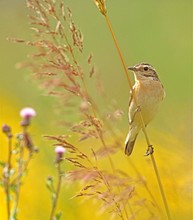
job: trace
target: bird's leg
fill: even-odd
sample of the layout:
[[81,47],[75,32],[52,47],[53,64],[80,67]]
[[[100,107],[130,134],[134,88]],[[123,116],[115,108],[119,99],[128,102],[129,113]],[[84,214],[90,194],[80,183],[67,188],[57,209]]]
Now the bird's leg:
[[154,149],[152,145],[149,145],[147,150],[145,156],[148,156],[154,153]]
[[137,108],[135,110],[132,118],[129,122],[130,126],[132,124],[134,120],[137,113],[141,111],[141,110],[140,106],[137,106]]

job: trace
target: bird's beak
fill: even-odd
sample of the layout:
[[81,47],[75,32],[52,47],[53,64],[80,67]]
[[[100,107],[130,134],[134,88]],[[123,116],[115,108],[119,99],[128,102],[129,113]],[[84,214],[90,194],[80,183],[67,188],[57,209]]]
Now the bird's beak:
[[132,67],[128,67],[128,70],[135,71],[138,69],[134,66],[130,66]]

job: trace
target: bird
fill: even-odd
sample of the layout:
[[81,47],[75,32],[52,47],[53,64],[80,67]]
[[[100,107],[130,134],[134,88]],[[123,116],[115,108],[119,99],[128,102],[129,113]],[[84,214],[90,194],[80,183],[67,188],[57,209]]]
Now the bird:
[[[128,114],[129,120],[129,131],[125,141],[125,155],[130,156],[132,152],[138,135],[140,131],[143,127],[143,124],[139,113],[140,111],[143,119],[144,124],[145,128],[149,123],[155,116],[165,96],[165,91],[163,86],[154,67],[152,65],[143,62],[127,68],[134,72],[135,83],[131,90],[131,94],[129,102],[129,110]],[[147,150],[146,155],[152,153]]]

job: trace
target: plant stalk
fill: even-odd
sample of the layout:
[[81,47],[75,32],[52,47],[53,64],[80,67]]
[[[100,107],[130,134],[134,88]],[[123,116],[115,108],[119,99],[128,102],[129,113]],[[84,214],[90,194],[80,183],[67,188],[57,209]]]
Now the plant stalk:
[[10,176],[11,164],[12,148],[12,138],[10,137],[8,137],[8,153],[7,168],[6,183],[6,187],[5,191],[6,191],[7,208],[7,212],[8,220],[10,219]]
[[58,181],[56,190],[55,195],[52,206],[52,209],[50,214],[50,218],[48,219],[53,220],[54,220],[55,211],[56,209],[59,196],[61,188],[62,179],[62,175],[60,162],[58,162],[57,166],[58,170],[57,168],[58,174]]
[[163,187],[160,176],[158,170],[155,159],[153,154],[151,154],[151,158],[154,169],[158,183],[160,191],[162,197],[166,212],[168,220],[172,220],[170,213],[169,207],[167,201]]
[[[113,39],[115,45],[121,61],[128,83],[132,92],[132,96],[137,107],[138,105],[137,100],[134,92],[130,78],[128,74],[127,68],[124,61],[120,48],[117,41],[113,30],[109,19],[107,15],[108,14],[104,14],[107,24]],[[157,180],[161,194],[164,205],[168,220],[171,220],[171,217],[166,197],[164,192],[163,187],[160,176],[158,170],[156,162],[152,151],[151,156],[151,158],[154,170]],[[148,149],[152,150],[152,144],[151,146],[150,141],[146,130],[145,125],[141,111],[139,111],[139,113],[141,120],[142,124],[142,128],[148,147]]]

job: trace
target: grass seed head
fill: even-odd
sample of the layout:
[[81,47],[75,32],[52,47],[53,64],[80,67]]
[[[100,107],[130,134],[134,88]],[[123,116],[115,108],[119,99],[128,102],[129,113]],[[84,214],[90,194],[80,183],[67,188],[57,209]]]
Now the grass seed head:
[[106,9],[105,0],[95,0],[95,4],[96,4],[100,12],[104,15],[106,15],[107,11]]

